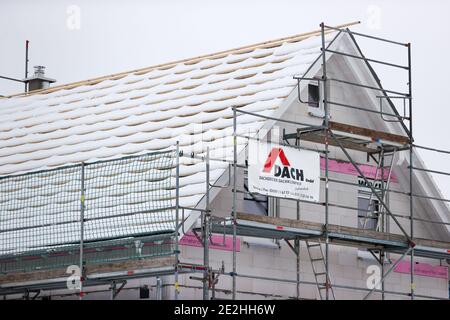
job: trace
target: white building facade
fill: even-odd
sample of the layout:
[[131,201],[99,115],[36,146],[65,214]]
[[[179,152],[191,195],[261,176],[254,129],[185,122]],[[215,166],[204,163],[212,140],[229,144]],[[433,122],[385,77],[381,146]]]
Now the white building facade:
[[[287,146],[286,135],[294,134],[306,125],[321,126],[324,122],[324,91],[328,94],[329,121],[407,138],[407,130],[396,117],[383,115],[378,112],[395,113],[373,70],[365,60],[350,57],[363,55],[353,37],[347,33],[328,32],[323,38],[329,51],[326,55],[326,72],[328,80],[324,89],[322,78],[321,33],[314,32],[202,57],[58,88],[3,100],[5,116],[0,128],[3,137],[0,170],[3,176],[87,161],[98,160],[173,148],[178,140],[183,155],[180,159],[179,201],[184,210],[179,243],[181,264],[202,266],[204,261],[204,249],[194,233],[201,232],[201,209],[208,208],[214,218],[229,218],[232,214],[235,195],[236,212],[264,217],[298,220],[324,224],[328,209],[328,224],[357,229],[402,235],[399,225],[385,209],[343,151],[336,145],[329,145],[328,165],[325,165],[324,144],[306,135],[299,138],[298,146],[319,152],[321,172],[319,203],[298,202],[294,199],[281,199],[249,193],[246,163],[250,138]],[[324,299],[316,283],[315,271],[304,239],[299,240],[298,258],[293,249],[295,241],[236,234],[235,299]],[[328,254],[330,299],[363,299],[373,287],[382,268],[376,258],[363,246],[330,243]],[[376,189],[381,185],[390,189],[382,198],[405,231],[410,232],[410,201],[409,150],[386,153],[382,174],[375,154],[349,148],[347,152]],[[372,293],[370,299],[410,299],[411,285],[418,298],[448,298],[448,265],[445,259],[414,257],[414,280],[411,284],[409,255],[389,273],[383,284],[384,293]],[[138,299],[140,286],[150,286],[150,299],[203,299],[203,273],[180,273],[177,282],[173,274],[129,280],[117,299]],[[209,244],[209,266],[218,278],[216,283],[208,282],[208,298],[229,299],[233,298],[233,235],[215,229]],[[438,241],[441,245],[449,242],[449,209],[446,203],[427,198],[413,198],[414,237]],[[413,176],[414,193],[443,198],[428,172],[415,171]],[[85,299],[110,299],[109,284],[87,288]],[[233,196],[233,121],[236,121],[237,143],[236,194]],[[210,203],[206,205],[205,184],[207,169],[204,159],[208,147],[210,151]],[[47,289],[45,294],[60,298],[77,298],[68,289]],[[389,270],[402,255],[386,251],[383,271]],[[151,232],[160,233],[170,217],[152,224]],[[376,148],[384,142],[368,140],[361,144],[362,148]],[[347,133],[340,141],[365,138],[359,133]],[[420,158],[414,153],[413,166],[424,167]],[[170,192],[171,199],[178,197],[172,180]],[[248,113],[233,117],[233,107]],[[367,111],[348,108],[338,104],[361,106]],[[325,243],[310,238],[309,244],[319,243],[324,251]],[[355,87],[349,83],[360,83],[368,87]],[[330,181],[326,191],[326,167]],[[11,237],[5,226],[4,237]],[[346,52],[347,56],[331,52]],[[298,81],[296,77],[309,78]]]

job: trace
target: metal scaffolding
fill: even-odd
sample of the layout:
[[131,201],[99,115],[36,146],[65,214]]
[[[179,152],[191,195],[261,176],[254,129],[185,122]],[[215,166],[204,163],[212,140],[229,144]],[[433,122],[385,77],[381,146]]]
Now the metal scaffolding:
[[[316,81],[323,90],[320,99],[324,107],[324,116],[321,126],[267,116],[233,108],[233,161],[211,158],[208,147],[205,154],[184,155],[178,144],[172,150],[125,158],[78,165],[0,179],[0,190],[3,181],[18,179],[44,185],[49,178],[54,179],[69,172],[72,176],[69,190],[54,189],[54,199],[72,196],[67,202],[75,215],[69,220],[55,223],[67,226],[71,223],[69,230],[77,235],[71,238],[66,231],[60,235],[71,239],[49,244],[28,244],[27,250],[0,255],[0,270],[11,282],[0,281],[0,295],[23,293],[24,298],[29,297],[29,293],[44,290],[65,288],[66,281],[58,267],[74,264],[80,266],[82,285],[77,291],[81,299],[86,287],[110,284],[112,300],[126,287],[127,280],[135,278],[173,276],[173,283],[164,285],[174,289],[174,299],[178,299],[180,287],[190,287],[179,283],[179,274],[198,274],[202,276],[190,278],[202,282],[202,287],[191,287],[202,290],[204,300],[215,299],[217,292],[229,293],[232,299],[238,298],[237,281],[241,278],[296,284],[296,299],[301,299],[300,290],[302,285],[317,287],[320,296],[327,300],[339,297],[333,289],[344,289],[365,292],[364,300],[377,291],[384,300],[386,294],[413,298],[441,299],[437,297],[416,294],[414,280],[415,256],[439,259],[450,259],[450,254],[445,242],[415,238],[414,222],[449,225],[443,222],[414,217],[414,198],[422,198],[449,203],[449,199],[420,194],[414,190],[413,171],[418,170],[436,174],[450,174],[441,171],[419,168],[413,164],[414,147],[446,154],[450,152],[414,144],[412,120],[411,45],[329,26],[321,23],[321,53],[322,74],[320,78],[297,77],[298,97],[301,103],[300,86],[302,81]],[[238,138],[250,140],[258,138],[238,134],[238,117],[243,114],[290,125],[296,128],[295,132],[283,132],[282,142],[276,143],[294,148],[312,150],[301,142],[311,142],[324,147],[313,150],[321,154],[325,162],[324,175],[320,178],[324,186],[324,202],[282,199],[296,202],[296,219],[250,215],[238,211],[238,194],[250,192],[238,188],[237,178],[239,169],[247,169],[247,163],[238,156]],[[334,207],[349,210],[358,209],[330,201],[329,183],[358,186],[358,184],[329,177],[330,148],[336,148],[342,152],[370,190],[370,199],[376,199],[380,206],[381,223],[376,231],[334,225],[330,223],[330,208]],[[250,236],[284,241],[295,255],[296,279],[292,280],[238,273],[237,236]],[[367,248],[381,266],[381,289],[370,289],[331,283],[330,244],[343,246]],[[408,93],[384,89],[379,82],[377,87],[330,77],[327,73],[327,54],[339,55],[363,61],[371,71],[370,63],[406,70],[408,74]],[[97,197],[91,193],[106,190],[96,187],[98,172],[112,171],[99,176],[112,179],[107,184],[111,186],[119,185],[117,178],[128,172],[120,169],[122,163],[134,163],[139,167],[133,173],[152,172],[158,176],[152,180],[150,189],[140,190],[140,198],[150,199],[144,207],[129,207],[127,203],[116,203],[112,206],[96,202],[98,207],[107,208],[103,214],[92,216],[93,201],[111,201],[110,194]],[[348,33],[351,38],[361,37],[407,48],[407,66],[400,65],[333,50],[325,44],[325,34],[331,32]],[[144,229],[127,231],[120,235],[103,235],[100,240],[92,241],[86,228],[88,220],[101,226],[104,219],[125,217],[144,219],[138,214],[147,213],[146,217],[155,217],[162,212],[173,213],[173,223],[166,219],[167,227],[165,232]],[[179,193],[180,157],[188,157],[204,162],[206,170],[204,208],[190,208],[181,206]],[[396,121],[403,127],[407,137],[333,122],[330,118],[330,106],[375,113],[388,122]],[[327,87],[331,81],[380,93],[380,110],[376,111],[331,100]],[[199,212],[201,225],[192,229],[203,247],[203,260],[201,264],[182,263],[179,236],[185,233],[185,211]],[[213,233],[232,235],[232,270],[215,269],[210,266],[210,240]],[[409,191],[392,190],[384,175],[392,173],[386,158],[400,152],[409,152]],[[304,281],[300,279],[300,241],[305,241],[308,250],[317,245],[323,255],[315,259],[324,264],[324,279],[320,280],[315,271],[316,281]],[[410,292],[401,292],[385,289],[384,281],[400,262],[410,256]],[[231,215],[227,217],[214,216],[211,204],[211,190],[229,188],[232,193]],[[352,157],[348,150],[364,153],[376,162],[380,175],[381,186],[374,186]],[[324,223],[307,222],[300,219],[300,203],[324,206]],[[212,161],[227,162],[229,185],[218,185],[210,181],[210,165]],[[409,197],[409,215],[401,215],[391,211],[387,199],[390,192]],[[232,288],[230,292],[216,287],[220,276],[231,277]],[[47,271],[47,278],[27,283],[27,273]],[[385,271],[385,259],[389,252],[402,256]],[[408,112],[401,115],[393,103],[392,99],[401,99]],[[170,173],[175,171],[175,197],[170,196]],[[391,220],[402,234],[390,233],[389,226]],[[391,107],[392,112],[383,112],[383,101]],[[405,228],[400,222],[401,218],[409,221],[409,228]],[[53,210],[68,210],[64,207],[46,208]],[[140,225],[149,225],[157,221],[144,221]],[[49,227],[54,228],[54,221],[46,221]],[[95,176],[89,176],[90,169],[95,169]],[[368,208],[367,217],[373,212],[374,208]],[[369,146],[374,140],[377,144],[376,148]],[[101,267],[104,262],[109,263],[109,268]],[[0,234],[16,230],[0,230]],[[264,294],[269,297],[280,298],[276,295]],[[58,181],[48,185],[60,186]],[[31,210],[29,204],[22,210]],[[28,250],[30,246],[39,249]],[[122,211],[116,208],[125,206]]]
[[[300,85],[303,80],[316,81],[322,84],[323,94],[320,99],[323,103],[325,113],[322,125],[314,125],[261,115],[233,108],[233,130],[234,152],[232,182],[233,200],[231,217],[225,221],[221,219],[215,219],[211,231],[227,233],[233,235],[233,262],[232,271],[226,274],[232,277],[232,299],[236,298],[236,282],[238,277],[290,283],[296,283],[297,298],[299,298],[299,284],[318,285],[318,290],[325,289],[325,300],[334,299],[333,287],[367,292],[363,299],[369,298],[374,292],[380,292],[383,300],[386,294],[403,295],[415,298],[441,299],[437,297],[415,294],[414,261],[415,256],[439,259],[449,259],[448,243],[415,238],[414,222],[448,225],[448,223],[418,218],[414,216],[413,202],[415,198],[430,199],[449,203],[450,200],[416,193],[414,189],[413,176],[414,169],[437,174],[450,174],[445,172],[415,167],[413,163],[414,147],[447,154],[448,151],[414,145],[413,135],[412,113],[411,45],[355,32],[345,29],[331,27],[321,23],[322,49],[322,76],[318,78],[298,77],[298,99],[303,103],[300,96]],[[313,150],[323,154],[325,161],[325,176],[321,178],[325,185],[324,202],[320,203],[297,200],[297,221],[286,219],[262,217],[237,212],[237,194],[248,192],[244,190],[238,190],[236,181],[237,169],[247,165],[238,163],[237,146],[237,138],[255,139],[251,137],[237,135],[237,119],[240,113],[299,127],[295,133],[284,134],[282,145],[308,150],[309,148],[300,146],[300,141],[308,141],[324,145],[324,150]],[[372,197],[377,199],[382,208],[382,224],[377,232],[365,231],[361,233],[355,227],[343,230],[342,226],[330,225],[329,220],[329,210],[331,206],[354,210],[358,209],[329,202],[329,183],[357,185],[344,181],[329,178],[329,146],[338,147],[370,189]],[[236,235],[241,235],[284,240],[296,255],[297,280],[291,280],[242,274],[237,272]],[[366,247],[381,265],[382,273],[380,283],[382,289],[372,289],[330,284],[329,244]],[[362,60],[373,73],[370,62],[404,70],[408,73],[408,93],[384,89],[378,80],[378,87],[332,78],[327,75],[327,53],[344,56],[349,58]],[[361,37],[407,48],[407,65],[403,66],[378,60],[366,58],[361,52],[360,56],[333,50],[325,46],[325,33],[331,30],[349,34],[352,38]],[[408,137],[336,123],[330,120],[330,106],[342,107],[367,112],[376,112],[385,122],[396,122],[400,123]],[[309,241],[325,244],[325,281],[321,283],[299,280],[300,240],[304,240],[309,250]],[[346,85],[372,90],[380,93],[380,110],[376,111],[357,106],[329,100],[328,87],[329,82],[336,82]],[[409,154],[409,192],[404,192],[389,189],[389,180],[385,182],[385,157],[406,150]],[[410,293],[385,290],[384,281],[400,262],[409,255],[410,259]],[[368,157],[374,159],[381,171],[381,188],[374,187],[347,150],[354,150],[366,153]],[[324,206],[325,210],[324,224],[317,224],[313,229],[310,222],[305,226],[299,218],[299,206],[301,202]],[[409,197],[409,217],[393,213],[385,199],[389,191]],[[385,255],[390,252],[402,255],[388,270],[384,270]],[[364,146],[365,140],[355,135],[341,135],[346,131],[353,134],[359,132],[371,141],[377,140],[378,146],[375,150]],[[388,220],[392,220],[402,233],[400,237],[386,232],[385,226],[389,226]],[[394,99],[402,99],[404,106],[404,114],[400,115],[392,101]],[[409,219],[409,231],[403,227],[398,219]],[[393,113],[383,111],[383,99],[392,108]]]
[[[82,299],[87,287],[110,284],[113,299],[120,292],[128,279],[174,275],[175,300],[178,296],[178,274],[192,270],[196,271],[198,267],[185,264],[180,266],[179,255],[180,231],[183,227],[185,211],[193,209],[181,207],[179,201],[179,160],[181,153],[178,146],[174,149],[116,159],[77,164],[49,170],[0,177],[0,209],[2,220],[0,235],[2,241],[0,256],[0,295],[8,295],[22,293],[24,298],[29,298],[29,292],[39,293],[43,290],[66,289],[69,276],[78,282],[75,288],[69,288]],[[122,283],[121,287],[117,287],[116,283]]]

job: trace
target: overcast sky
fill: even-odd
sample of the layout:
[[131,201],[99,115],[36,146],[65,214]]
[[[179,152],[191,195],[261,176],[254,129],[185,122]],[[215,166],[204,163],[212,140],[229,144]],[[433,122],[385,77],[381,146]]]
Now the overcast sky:
[[[24,78],[24,40],[30,40],[30,65],[46,65],[46,76],[54,78],[61,84],[195,56],[305,32],[317,29],[321,21],[334,25],[359,20],[363,23],[352,30],[412,43],[414,118],[414,134],[417,144],[450,149],[449,131],[450,105],[448,101],[450,34],[448,15],[450,11],[450,2],[446,0],[415,1],[411,0],[336,1],[242,0],[211,1],[204,0],[154,1],[72,0],[0,0],[0,75],[19,78]],[[395,62],[405,62],[407,52],[363,42],[362,46],[367,57],[390,59]],[[431,152],[421,153],[429,168],[439,170],[450,171],[450,155],[437,156]],[[379,70],[384,87],[397,87],[406,84],[405,74],[383,74],[383,70]],[[23,91],[23,85],[0,79],[0,95],[12,94]],[[450,199],[450,176],[435,176],[446,197]]]

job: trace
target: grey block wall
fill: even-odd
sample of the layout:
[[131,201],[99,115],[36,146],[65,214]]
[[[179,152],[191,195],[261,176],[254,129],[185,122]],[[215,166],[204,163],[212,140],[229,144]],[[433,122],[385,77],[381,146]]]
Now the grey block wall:
[[[237,255],[237,270],[239,274],[296,280],[296,258],[288,246],[282,242],[274,248],[272,240],[267,239],[254,244],[252,240],[240,237],[241,250]],[[331,280],[334,284],[367,288],[367,280],[371,274],[367,273],[367,268],[371,265],[379,265],[374,258],[359,258],[359,249],[347,247],[330,245],[330,264]],[[237,278],[238,299],[289,298],[296,296],[296,284],[245,278]],[[383,121],[379,121],[377,114],[371,114],[331,106],[331,113],[333,121],[381,130],[388,130]],[[344,102],[369,108],[376,108],[370,95],[367,91],[332,82],[330,90],[331,94],[330,100]],[[416,294],[434,296],[448,298],[448,280],[415,275]],[[357,207],[358,187],[330,182],[329,193],[329,202],[351,207]],[[329,76],[352,81],[364,81],[357,73],[349,70],[348,62],[340,57],[333,57],[328,65]],[[357,211],[342,208],[330,207],[329,216],[329,223],[353,227],[358,227]],[[314,124],[320,124],[321,120],[308,115],[308,107],[294,99],[292,104],[282,118]],[[385,281],[385,291],[410,292],[410,275],[392,272]],[[222,216],[231,216],[232,194],[230,188],[222,191],[212,204],[213,215]],[[320,222],[324,222],[324,206],[300,203],[300,216],[302,220]],[[392,213],[409,216],[409,197],[390,192],[388,200]],[[315,281],[305,244],[301,241],[300,258],[300,279],[306,281]],[[212,268],[219,268],[223,260],[226,272],[232,271],[231,252],[211,249],[210,260]],[[202,264],[202,248],[182,247],[182,261]],[[279,200],[279,217],[296,218],[296,202],[289,200]],[[363,291],[334,288],[337,299],[360,299],[367,293]],[[424,223],[416,222],[414,231],[416,237],[435,238],[432,227]],[[319,299],[316,286],[307,285],[300,285],[300,298],[311,299]],[[373,160],[367,160],[367,155],[356,151],[348,151],[355,161],[362,164],[375,165]],[[201,289],[182,288],[182,297],[191,298],[201,298]],[[357,183],[357,176],[330,172],[330,178]],[[217,288],[223,290],[231,290],[231,277],[222,275]],[[390,184],[392,190],[408,191],[408,181],[398,181]],[[334,159],[347,160],[342,151],[331,146],[329,157]],[[201,283],[190,280],[188,276],[182,276],[182,285],[201,287]],[[414,205],[416,217],[423,216],[425,210],[417,200]],[[439,261],[431,259],[418,258],[414,261],[439,265]],[[278,121],[276,125],[279,129],[296,130],[292,126]],[[400,233],[398,226],[390,219],[389,228],[391,233]],[[243,195],[238,193],[237,211],[243,210]],[[398,218],[402,227],[409,231],[409,219]],[[238,170],[238,188],[242,190],[243,179],[242,170]],[[386,294],[386,299],[410,299],[405,296]],[[230,299],[231,295],[218,290],[217,297]],[[324,146],[304,143],[305,145],[320,149]],[[398,259],[399,255],[391,254],[387,256],[392,260]],[[321,202],[324,198],[324,183],[321,187]],[[372,295],[371,299],[380,299],[381,295],[377,293]],[[393,172],[399,172],[400,168],[396,161]],[[398,126],[388,127],[395,132]],[[392,264],[386,264],[385,269],[389,268]]]
[[[270,239],[257,240],[250,238],[239,237],[240,250],[237,254],[237,273],[244,275],[296,280],[296,257],[284,242],[276,243]],[[330,245],[330,266],[331,280],[333,284],[367,288],[368,267],[378,263],[372,258],[360,258],[358,248]],[[237,277],[237,299],[275,299],[296,297],[296,283],[289,283]],[[379,121],[379,115],[331,106],[331,120],[344,123],[381,130],[398,130],[398,126],[391,126]],[[330,87],[330,100],[349,103],[370,108],[377,108],[367,90],[358,89],[340,84],[332,83]],[[416,293],[444,298],[448,298],[448,280],[421,276],[415,276]],[[328,69],[329,76],[352,81],[368,81],[366,74],[358,74],[357,70],[341,57],[334,57],[329,60]],[[330,183],[329,202],[351,207],[357,207],[358,187],[341,184]],[[308,107],[301,104],[297,99],[292,99],[292,103],[282,118],[319,125],[323,120],[308,115]],[[180,278],[180,299],[202,299],[202,282],[190,279],[193,274],[182,274]],[[342,208],[330,207],[329,223],[346,226],[357,227],[357,211]],[[231,215],[232,196],[231,187],[221,191],[211,204],[213,215],[227,217]],[[385,281],[385,289],[391,291],[410,292],[410,275],[392,272]],[[227,273],[232,272],[232,251],[210,249],[210,264],[213,269],[219,269],[223,263]],[[324,206],[300,203],[300,216],[302,220],[320,222],[324,222]],[[389,202],[392,213],[409,216],[409,198],[399,194],[389,193]],[[300,280],[313,282],[314,278],[305,243],[301,242],[300,255]],[[203,264],[203,249],[199,247],[181,246],[181,261],[186,263]],[[216,298],[231,299],[232,280],[230,276],[221,275],[217,287]],[[296,218],[296,201],[280,200],[278,213],[280,217]],[[364,291],[334,288],[337,299],[360,299],[365,295]],[[437,236],[428,224],[416,222],[415,237],[432,238]],[[170,299],[174,297],[174,276],[163,277],[163,299]],[[316,286],[300,284],[300,299],[319,299]],[[151,287],[151,299],[155,299],[155,278],[131,281],[127,287],[137,287],[145,283]],[[348,151],[357,163],[375,165],[373,160],[368,160],[365,154],[355,151]],[[330,177],[357,184],[357,176],[330,172]],[[117,299],[134,299],[138,297],[138,289],[129,289],[119,295]],[[344,153],[331,146],[329,158],[346,160]],[[401,180],[389,186],[395,190],[408,191],[407,187],[408,181]],[[289,132],[296,131],[294,126],[279,122],[275,125],[280,130],[284,128]],[[414,202],[416,216],[421,216],[426,209],[420,203]],[[96,293],[86,297],[90,299],[109,298],[110,293]],[[237,210],[242,212],[244,208],[242,193],[237,195]],[[243,171],[238,169],[238,189],[243,190]],[[439,261],[417,257],[415,261],[437,265]],[[400,233],[399,228],[391,220],[389,226],[391,233]],[[386,294],[386,299],[409,299],[409,297],[390,294]],[[409,219],[399,219],[404,229],[409,230]],[[303,144],[320,150],[324,146],[308,143]],[[321,202],[324,198],[324,186],[322,182],[321,189]],[[372,299],[381,299],[380,294],[372,294]],[[398,255],[393,254],[388,257],[393,260],[398,259]],[[398,173],[401,168],[396,166],[393,171]]]

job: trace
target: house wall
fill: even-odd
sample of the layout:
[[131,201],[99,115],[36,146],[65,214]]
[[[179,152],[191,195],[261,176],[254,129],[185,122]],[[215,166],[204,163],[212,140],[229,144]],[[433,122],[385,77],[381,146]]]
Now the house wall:
[[[273,240],[267,239],[256,241],[250,238],[239,237],[241,251],[237,253],[237,270],[238,274],[296,280],[296,259],[294,254],[284,241],[275,246]],[[378,265],[375,259],[368,257],[362,258],[358,256],[359,248],[330,245],[330,266],[331,280],[333,284],[345,285],[366,288],[369,276],[367,268],[372,265]],[[237,277],[238,299],[296,297],[296,284]],[[367,91],[332,82],[330,89],[331,95],[330,100],[344,102],[369,108],[375,107]],[[360,112],[331,106],[331,115],[333,121],[383,130],[373,117],[365,112]],[[357,208],[358,187],[330,182],[329,189],[329,203]],[[448,280],[415,275],[416,294],[448,298]],[[330,206],[329,211],[329,223],[353,227],[358,227],[357,211]],[[220,192],[212,203],[212,214],[218,216],[230,216],[233,192],[229,188]],[[307,107],[294,99],[292,104],[284,115],[284,119],[317,124],[322,121],[307,114]],[[385,291],[410,292],[410,275],[392,272],[385,281]],[[335,58],[328,65],[328,75],[332,77],[355,81],[354,73],[348,72],[348,63],[341,58]],[[325,213],[324,206],[300,203],[300,218],[307,221],[324,222]],[[409,197],[400,194],[390,193],[387,201],[393,214],[409,216]],[[210,250],[210,264],[213,269],[219,269],[223,261],[226,272],[232,272],[232,252],[220,250]],[[300,255],[300,280],[313,282],[314,278],[305,243],[301,242]],[[184,288],[194,286],[201,287],[202,282],[190,280],[188,276],[181,276],[181,298],[202,298],[202,289]],[[182,247],[181,252],[182,262],[202,264],[203,248]],[[279,200],[279,217],[295,219],[297,214],[295,200]],[[334,288],[337,299],[361,299],[367,292]],[[315,286],[307,285],[300,285],[300,298],[317,299],[319,295]],[[416,237],[434,238],[429,227],[422,223],[416,222],[414,231]],[[357,151],[348,151],[357,163],[375,165],[373,160],[367,160],[367,155]],[[357,177],[352,175],[330,172],[329,177],[357,184]],[[231,277],[222,275],[216,288],[231,291]],[[408,191],[408,183],[399,177],[399,181],[391,184],[390,189]],[[331,147],[329,157],[335,159],[348,160],[338,148]],[[389,218],[388,229],[393,233],[401,233],[397,225]],[[431,259],[415,258],[416,262],[438,265],[439,261]],[[237,211],[243,210],[243,194],[237,194]],[[419,218],[424,209],[419,203],[415,202],[415,216]],[[238,189],[243,190],[243,177],[242,170],[238,170]],[[409,232],[409,219],[398,218],[402,227]],[[409,297],[390,294],[386,294],[386,299],[409,299]],[[292,126],[280,122],[276,124],[280,129],[295,130]],[[216,297],[229,299],[231,294],[218,291]],[[320,202],[324,201],[324,183],[321,183]],[[399,259],[399,255],[391,254],[387,257],[393,260]],[[323,146],[305,143],[303,144],[321,149]],[[380,299],[381,294],[373,294],[371,299]],[[393,172],[399,172],[397,160]],[[386,270],[392,265],[388,263]]]
[[[237,254],[237,274],[264,277],[270,277],[295,281],[297,276],[296,257],[286,243],[267,239],[257,239],[246,237],[238,237],[240,250]],[[358,248],[330,245],[330,271],[332,284],[366,288],[369,276],[367,268],[378,263],[372,258],[362,258]],[[237,299],[271,299],[297,297],[296,283],[280,282],[237,277]],[[366,90],[359,89],[340,84],[332,83],[330,89],[330,100],[363,106],[376,108]],[[370,127],[379,130],[387,129],[377,122],[377,115],[331,106],[332,121]],[[357,208],[358,187],[334,183],[329,184],[329,203]],[[415,276],[416,294],[420,294],[448,298],[448,280],[421,276]],[[202,299],[202,282],[190,277],[201,277],[201,274],[181,274],[179,278],[180,288],[179,299]],[[282,118],[319,125],[322,120],[308,115],[307,106],[301,104],[295,97],[296,91],[290,97],[292,103]],[[146,285],[150,286],[150,299],[156,299],[156,278],[130,280],[125,289],[116,299],[137,299],[139,294],[138,286]],[[328,222],[345,226],[357,227],[357,211],[330,206]],[[232,209],[232,189],[228,188],[221,191],[211,204],[213,216],[229,217]],[[348,80],[357,80],[354,72],[350,72],[348,62],[342,58],[331,58],[328,65],[328,76]],[[209,259],[212,269],[220,269],[223,263],[226,273],[232,272],[232,251],[211,249]],[[410,275],[392,272],[385,281],[385,289],[400,292],[410,292]],[[308,221],[324,222],[325,213],[324,206],[300,203],[300,219]],[[315,282],[305,243],[300,242],[300,281]],[[393,213],[401,215],[409,215],[409,198],[392,192],[387,200]],[[185,263],[203,264],[203,247],[181,246],[180,260]],[[216,298],[231,299],[232,279],[229,275],[221,275],[216,286]],[[297,214],[295,200],[280,200],[277,214],[281,217],[295,219]],[[337,299],[361,299],[367,292],[346,289],[333,288]],[[163,299],[173,299],[175,295],[173,286],[174,276],[166,276],[161,278],[163,286],[161,293]],[[299,290],[299,298],[310,299],[319,299],[317,287],[313,285],[301,284]],[[431,228],[423,223],[416,222],[415,237],[435,238]],[[86,295],[86,299],[109,299],[111,294],[108,290],[108,285],[87,290],[106,290]],[[373,160],[368,161],[366,155],[360,152],[348,151],[357,163],[375,165]],[[330,178],[356,183],[358,177],[346,174],[330,172]],[[345,155],[335,147],[330,147],[330,158],[346,160]],[[396,183],[392,183],[390,187],[395,190],[407,191],[407,181],[401,179]],[[244,211],[243,196],[240,192],[237,196],[237,211]],[[238,189],[243,191],[243,173],[240,168],[237,175]],[[295,127],[279,122],[276,127],[294,132]],[[415,261],[437,265],[439,261],[431,259],[416,258]],[[415,202],[415,213],[418,217],[425,210],[420,203]],[[390,232],[401,233],[398,227],[391,219],[389,226]],[[409,299],[409,297],[390,294],[386,294],[386,299]],[[399,219],[402,226],[409,231],[409,219]],[[321,149],[323,146],[303,142],[303,145]],[[324,201],[324,183],[321,187],[320,202]],[[391,254],[388,258],[393,260],[398,259],[398,255]],[[380,299],[381,295],[377,293],[372,295],[372,299]],[[394,173],[401,168],[395,167]],[[76,297],[61,297],[67,299]],[[392,265],[388,264],[386,269]]]

